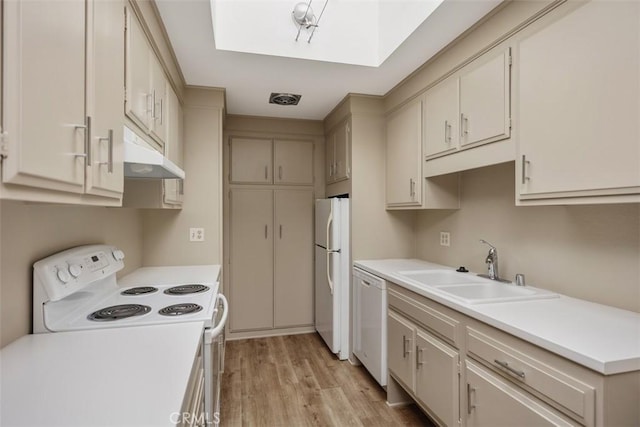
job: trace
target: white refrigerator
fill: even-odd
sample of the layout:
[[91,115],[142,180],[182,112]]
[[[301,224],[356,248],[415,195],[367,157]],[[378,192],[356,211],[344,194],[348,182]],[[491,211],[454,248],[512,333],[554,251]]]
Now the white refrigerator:
[[349,230],[349,198],[331,198],[329,199],[317,199],[315,203],[315,327],[333,353],[343,360],[349,358],[349,333],[350,281]]

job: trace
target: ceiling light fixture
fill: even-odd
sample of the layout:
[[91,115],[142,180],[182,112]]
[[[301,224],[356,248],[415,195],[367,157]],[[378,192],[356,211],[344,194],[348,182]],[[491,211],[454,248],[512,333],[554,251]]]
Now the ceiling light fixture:
[[303,28],[307,30],[312,29],[307,41],[309,44],[313,36],[326,7],[328,0],[325,0],[320,16],[316,19],[312,8],[311,7],[312,0],[307,3],[301,1],[295,5],[292,13],[292,17],[295,23],[298,27],[298,31],[295,40],[298,41],[301,32]]

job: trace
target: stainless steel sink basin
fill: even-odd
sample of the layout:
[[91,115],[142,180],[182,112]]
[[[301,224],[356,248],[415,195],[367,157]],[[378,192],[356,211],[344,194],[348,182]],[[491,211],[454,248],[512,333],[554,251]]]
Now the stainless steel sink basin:
[[437,269],[433,270],[423,270],[401,271],[397,274],[404,278],[432,288],[438,292],[462,301],[468,304],[479,304],[556,298],[560,296],[550,291],[529,286],[525,287],[502,283],[477,276],[472,273],[462,273],[452,270]]
[[470,273],[461,273],[454,270],[413,270],[411,271],[401,271],[397,274],[416,281],[428,286],[437,286],[457,284],[476,283],[482,283],[487,281]]
[[542,299],[557,298],[559,295],[546,290],[532,287],[524,287],[507,284],[486,282],[482,283],[465,284],[444,286],[438,287],[438,290],[455,298],[470,304],[495,303],[500,302],[521,301]]

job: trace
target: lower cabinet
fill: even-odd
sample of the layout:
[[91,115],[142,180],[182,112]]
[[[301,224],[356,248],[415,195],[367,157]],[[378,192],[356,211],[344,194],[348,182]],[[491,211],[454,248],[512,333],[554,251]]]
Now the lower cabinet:
[[313,325],[313,190],[307,189],[284,190],[235,188],[230,190],[230,304],[241,309],[231,310],[230,328],[232,332],[304,326]]
[[388,337],[388,361],[390,374],[403,385],[408,392],[412,393],[419,402],[435,420],[444,425],[456,425],[459,419],[459,397],[460,393],[459,362],[460,358],[458,351],[433,335],[402,316],[390,310],[387,317]]
[[579,424],[565,420],[542,404],[525,394],[487,370],[467,360],[466,367],[466,375],[467,383],[466,388],[468,405],[467,406],[467,426],[513,426],[516,419],[518,427],[567,426],[574,426]]

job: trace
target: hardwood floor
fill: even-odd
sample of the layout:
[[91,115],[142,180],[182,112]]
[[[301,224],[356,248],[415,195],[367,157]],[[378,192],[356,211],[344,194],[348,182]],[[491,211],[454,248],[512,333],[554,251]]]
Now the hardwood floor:
[[318,334],[308,334],[235,341],[228,341],[226,345],[225,370],[222,379],[221,426],[350,426],[434,426],[415,405],[391,408],[386,403],[386,394],[362,366],[352,366],[348,361],[339,361],[327,348]]

